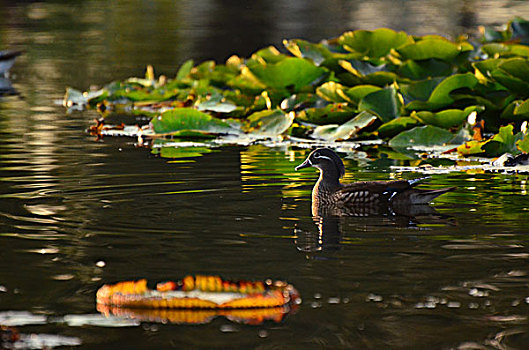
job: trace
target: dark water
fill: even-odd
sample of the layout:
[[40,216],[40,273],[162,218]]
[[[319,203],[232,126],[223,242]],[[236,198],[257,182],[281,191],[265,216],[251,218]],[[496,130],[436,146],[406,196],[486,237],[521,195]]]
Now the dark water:
[[[66,85],[81,89],[134,75],[142,75],[146,64],[153,64],[157,72],[173,76],[178,64],[189,58],[223,60],[234,52],[244,56],[271,43],[278,45],[283,38],[301,37],[312,40],[335,36],[348,29],[388,26],[417,34],[444,33],[452,35],[475,28],[477,24],[501,24],[516,14],[529,18],[529,6],[526,2],[436,1],[336,1],[227,1],[219,2],[201,1],[59,2],[7,2],[0,6],[0,48],[17,47],[26,50],[12,70],[11,81],[20,94],[0,99],[0,315],[7,311],[24,311],[49,317],[47,322],[18,327],[21,333],[43,333],[80,338],[82,348],[258,348],[262,349],[305,348],[523,349],[529,347],[529,275],[528,259],[529,209],[527,176],[456,173],[432,176],[429,187],[457,186],[457,190],[436,200],[437,216],[424,218],[354,217],[323,223],[321,233],[310,215],[310,190],[317,173],[292,171],[308,151],[258,146],[218,148],[189,159],[163,159],[135,146],[132,139],[107,138],[99,142],[83,132],[97,115],[87,112],[68,115],[56,102],[62,98]],[[53,321],[65,315],[96,315],[95,291],[104,283],[143,277],[156,281],[198,274],[217,274],[234,279],[264,279],[269,277],[288,280],[299,289],[304,302],[281,322],[246,325],[220,317],[202,325],[144,323],[131,327],[76,326]],[[391,166],[403,164],[391,159],[369,160],[361,153],[348,153],[346,181],[417,176],[391,173]]]

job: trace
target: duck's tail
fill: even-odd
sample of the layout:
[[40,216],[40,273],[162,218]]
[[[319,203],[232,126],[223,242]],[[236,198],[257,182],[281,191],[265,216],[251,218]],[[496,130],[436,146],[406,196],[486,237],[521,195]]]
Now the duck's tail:
[[434,190],[429,190],[415,189],[410,193],[409,197],[411,203],[416,204],[427,204],[429,203],[439,196],[453,190],[457,187],[448,187],[450,188],[445,188]]

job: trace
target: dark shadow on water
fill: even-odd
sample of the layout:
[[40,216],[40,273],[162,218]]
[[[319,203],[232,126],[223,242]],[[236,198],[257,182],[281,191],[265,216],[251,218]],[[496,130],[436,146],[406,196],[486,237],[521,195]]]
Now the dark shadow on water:
[[430,225],[441,226],[455,225],[456,224],[450,216],[438,213],[435,208],[429,205],[408,205],[394,206],[383,205],[379,206],[359,206],[343,208],[313,208],[313,221],[317,228],[317,232],[313,229],[305,230],[296,227],[294,232],[296,237],[295,243],[298,250],[307,253],[314,253],[322,251],[335,251],[341,249],[343,237],[342,227],[346,222],[348,226],[361,227],[377,227],[416,228],[422,225],[426,226]]

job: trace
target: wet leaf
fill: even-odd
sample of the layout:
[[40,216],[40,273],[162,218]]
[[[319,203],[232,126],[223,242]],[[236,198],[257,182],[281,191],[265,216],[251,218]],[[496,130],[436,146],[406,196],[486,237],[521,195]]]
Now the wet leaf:
[[391,49],[399,47],[413,40],[404,32],[396,32],[390,29],[385,28],[381,28],[372,31],[360,30],[345,33],[338,38],[338,42],[347,50],[358,54],[362,57],[378,58],[387,55]]
[[373,92],[365,96],[359,103],[358,108],[361,111],[370,111],[377,114],[383,122],[388,122],[391,120],[400,116],[400,110],[401,106],[400,99],[398,98],[396,89],[393,86]]
[[254,113],[248,117],[247,123],[244,127],[244,131],[250,133],[271,136],[276,136],[282,134],[291,126],[295,116],[294,112],[286,113],[278,109],[267,110]]
[[473,88],[478,82],[477,78],[472,73],[467,73],[463,74],[456,74],[448,77],[441,81],[434,89],[426,102],[420,101],[411,101],[405,108],[409,110],[435,110],[443,107],[448,106],[454,102],[454,98],[450,94],[455,90],[463,88]]
[[176,80],[182,80],[188,77],[194,65],[194,61],[192,60],[188,60],[182,64],[179,69],[176,75]]
[[500,128],[498,134],[495,135],[483,145],[481,147],[485,152],[487,156],[492,157],[499,156],[505,153],[515,154],[519,153],[518,149],[516,146],[517,141],[521,140],[523,136],[522,132],[515,135],[513,133],[514,126],[508,125]]
[[210,111],[220,113],[228,113],[232,112],[237,109],[236,105],[230,102],[225,100],[223,96],[219,94],[219,95],[212,96],[208,99],[204,101],[197,104],[196,103],[196,107],[198,111]]
[[289,57],[275,64],[255,64],[248,67],[252,74],[260,81],[267,86],[272,88],[279,89],[291,87],[296,91],[320,78],[325,73],[324,69],[316,66],[308,60],[295,57]]
[[376,91],[383,89],[379,87],[374,85],[358,85],[344,91],[345,94],[349,100],[357,104],[366,96]]
[[459,154],[467,156],[468,155],[473,155],[480,154],[484,153],[484,150],[480,147],[486,143],[486,141],[479,141],[473,140],[465,143],[457,147],[456,149]]
[[323,107],[319,107],[309,108],[303,110],[296,115],[296,119],[301,121],[319,125],[328,124],[340,124],[345,122],[349,120],[356,115],[356,110],[352,108],[346,103],[333,103],[327,105]]
[[312,134],[312,137],[328,141],[345,140],[350,139],[357,135],[361,130],[373,124],[377,118],[376,116],[368,112],[363,111],[349,121],[341,125],[332,124],[330,125],[319,126],[315,128]]
[[404,131],[392,138],[388,143],[391,148],[404,148],[416,146],[432,146],[443,145],[449,142],[453,137],[452,133],[444,129],[433,126],[428,125],[416,127],[410,130]]
[[405,59],[419,61],[417,60],[439,59],[448,62],[453,61],[461,52],[472,50],[472,46],[458,44],[441,37],[428,37],[428,38],[412,43],[403,46],[397,49],[397,52]]
[[446,129],[457,127],[463,124],[466,120],[470,113],[475,112],[481,112],[484,108],[477,106],[469,106],[463,110],[455,109],[448,109],[435,113],[427,111],[412,112],[412,117],[415,117],[423,123],[429,125],[437,126]]
[[392,137],[398,134],[403,131],[408,130],[420,123],[416,118],[408,117],[399,117],[381,125],[377,130],[380,137],[384,138],[388,137]]
[[295,39],[291,40],[283,40],[284,46],[295,56],[301,58],[306,58],[312,60],[316,66],[320,66],[326,59],[332,56],[331,52],[324,45],[311,43],[307,41],[299,39]]
[[523,139],[516,141],[516,145],[517,149],[523,153],[529,153],[529,136],[525,135],[523,138]]
[[326,82],[316,89],[316,93],[321,97],[326,100],[330,102],[351,102],[350,98],[344,93],[344,89],[348,88],[338,83],[332,82]]
[[150,121],[156,134],[166,134],[179,135],[183,136],[187,135],[216,134],[236,133],[236,130],[231,127],[228,123],[192,108],[178,108],[164,112]]
[[437,59],[429,59],[420,61],[408,60],[406,61],[399,67],[398,72],[401,76],[416,80],[426,79],[432,77],[447,76],[453,73],[453,69],[450,64]]

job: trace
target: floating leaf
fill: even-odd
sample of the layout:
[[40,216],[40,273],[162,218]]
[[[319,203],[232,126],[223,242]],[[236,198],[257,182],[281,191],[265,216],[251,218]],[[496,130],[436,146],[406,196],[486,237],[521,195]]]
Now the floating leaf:
[[450,141],[453,137],[452,133],[444,129],[433,126],[428,125],[416,127],[410,130],[404,131],[391,139],[388,143],[391,148],[404,148],[416,146],[433,146],[444,145]]
[[178,108],[171,110],[169,110],[152,119],[151,124],[156,134],[164,134],[185,135],[185,132],[194,132],[193,135],[198,134],[220,134],[235,133],[236,131],[227,123],[219,119],[217,119],[205,113],[196,110],[192,108]]
[[518,150],[524,153],[529,153],[529,136],[525,135],[523,138],[523,139],[516,141],[516,146]]
[[332,82],[326,82],[316,89],[316,93],[321,97],[326,100],[330,102],[351,102],[350,98],[343,92],[346,87],[338,83]]
[[325,72],[324,68],[317,67],[308,60],[295,57],[289,57],[275,64],[255,64],[247,67],[256,78],[267,86],[272,88],[279,89],[291,87],[296,91],[320,78]]
[[383,89],[379,87],[374,85],[358,85],[344,91],[345,94],[349,100],[358,104],[364,97],[376,91]]
[[398,72],[401,76],[416,80],[425,79],[432,77],[447,76],[453,73],[453,69],[450,64],[437,59],[429,59],[420,61],[408,60],[406,61],[399,67]]
[[405,45],[397,49],[397,51],[404,59],[415,60],[439,59],[448,62],[453,61],[461,52],[472,50],[472,46],[463,45],[452,42],[444,38],[438,37],[429,37],[429,38]]
[[436,126],[447,129],[458,126],[462,125],[469,115],[473,112],[482,111],[484,108],[477,106],[469,106],[463,110],[455,109],[448,109],[435,113],[425,111],[413,112],[412,116],[416,118],[425,124],[430,125]]
[[347,103],[332,103],[334,104],[329,104],[323,107],[319,107],[309,108],[303,110],[297,114],[296,119],[306,122],[319,125],[328,124],[338,124],[343,123],[351,119],[356,113],[355,109],[350,107]]
[[328,141],[345,140],[350,139],[357,135],[359,131],[373,124],[377,118],[376,116],[368,112],[363,111],[355,117],[349,121],[341,125],[334,124],[321,126],[316,127],[313,132],[312,137]]
[[403,131],[408,130],[420,123],[416,118],[408,117],[399,117],[381,125],[377,130],[380,137],[385,138],[394,136]]
[[396,32],[390,29],[385,28],[381,28],[372,31],[360,30],[345,33],[338,38],[338,42],[347,50],[360,54],[360,57],[364,56],[372,58],[378,58],[387,55],[391,49],[399,47],[409,42],[413,39],[404,32]]
[[194,61],[191,59],[189,60],[188,60],[181,65],[176,75],[176,80],[182,80],[188,77],[194,65]]
[[499,156],[505,153],[510,153],[515,154],[519,152],[516,146],[517,141],[521,140],[524,134],[520,133],[513,135],[513,125],[509,125],[500,128],[498,134],[495,135],[483,145],[481,147],[486,153],[489,157]]
[[418,101],[412,101],[405,107],[409,110],[435,110],[449,105],[454,102],[454,98],[450,95],[453,90],[464,88],[473,88],[478,82],[477,78],[472,73],[466,73],[464,74],[456,74],[448,77],[441,81],[434,89],[426,102]]
[[484,150],[480,147],[486,143],[486,141],[479,141],[473,140],[465,143],[457,147],[456,149],[459,154],[467,156],[468,155],[473,155],[480,154],[484,153]]
[[196,107],[198,111],[210,111],[218,113],[228,113],[232,112],[237,109],[236,105],[228,101],[226,101],[222,95],[218,94],[219,95],[212,96],[207,100],[197,104]]
[[245,132],[262,135],[275,136],[282,134],[291,126],[295,116],[294,112],[286,113],[278,109],[267,110],[254,113],[248,117],[247,123],[244,128]]
[[388,87],[371,93],[365,96],[360,102],[357,108],[362,111],[371,111],[377,114],[383,122],[387,122],[399,116],[400,112],[401,104],[396,91],[395,87]]
[[332,55],[330,51],[324,45],[311,43],[307,41],[299,39],[292,40],[283,40],[283,45],[295,56],[301,58],[307,58],[313,61],[315,65],[319,66],[328,58]]

